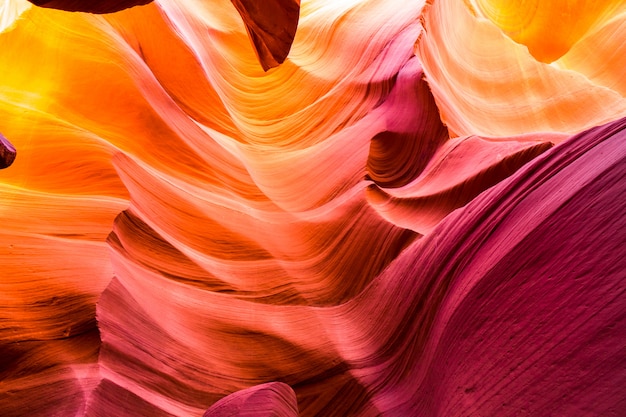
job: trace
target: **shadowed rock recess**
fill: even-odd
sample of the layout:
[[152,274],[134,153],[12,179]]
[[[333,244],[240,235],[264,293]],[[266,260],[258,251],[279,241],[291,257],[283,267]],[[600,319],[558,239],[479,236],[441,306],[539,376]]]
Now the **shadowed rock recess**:
[[154,0],[28,0],[36,6],[55,9],[74,12],[82,12],[95,13],[99,14],[116,12],[128,8],[140,5],[144,5],[152,2]]
[[0,170],[9,167],[14,161],[16,157],[16,150],[12,144],[0,133]]

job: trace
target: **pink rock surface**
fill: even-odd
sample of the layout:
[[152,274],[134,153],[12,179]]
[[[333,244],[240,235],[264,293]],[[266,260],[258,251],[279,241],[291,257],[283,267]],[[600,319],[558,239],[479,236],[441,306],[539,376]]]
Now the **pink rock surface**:
[[298,417],[297,401],[294,391],[287,385],[283,383],[270,382],[265,384],[259,385],[240,391],[234,393],[216,402],[204,415],[204,417],[252,416],[259,417]]

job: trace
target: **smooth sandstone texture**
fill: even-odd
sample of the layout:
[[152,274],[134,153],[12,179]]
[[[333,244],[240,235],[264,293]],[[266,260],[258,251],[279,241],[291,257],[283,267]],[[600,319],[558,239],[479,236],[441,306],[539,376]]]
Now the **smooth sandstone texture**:
[[20,154],[13,164],[0,172],[0,410],[1,416],[48,415],[111,416],[293,415],[312,416],[506,416],[510,415],[619,416],[626,407],[623,338],[626,332],[625,259],[626,126],[620,49],[624,43],[623,13],[600,18],[549,66],[467,2],[408,3],[404,0],[303,1],[292,47],[281,65],[266,72],[249,42],[252,30],[270,62],[278,63],[294,25],[277,16],[279,9],[293,14],[295,3],[251,9],[261,3],[241,2],[244,13],[227,0],[164,0],[110,14],[69,13],[11,0],[0,12],[0,116],[2,132]]

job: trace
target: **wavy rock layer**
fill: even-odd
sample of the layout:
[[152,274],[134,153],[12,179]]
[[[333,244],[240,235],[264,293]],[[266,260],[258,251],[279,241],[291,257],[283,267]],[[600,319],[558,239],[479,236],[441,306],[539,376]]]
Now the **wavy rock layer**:
[[[620,46],[607,32],[621,27],[621,16],[599,19],[552,66],[540,62],[492,21],[480,17],[466,3],[438,1],[426,6],[393,0],[303,2],[290,54],[278,68],[264,72],[257,59],[278,63],[295,25],[279,35],[259,10],[236,8],[226,0],[170,0],[103,16],[35,8],[10,7],[0,37],[0,121],[21,156],[2,175],[0,258],[6,276],[0,285],[1,415],[27,414],[197,416],[248,414],[323,416],[363,415],[619,415],[626,399],[616,388],[625,384],[622,342],[626,321],[624,274],[626,158],[626,113],[617,70],[584,63],[581,57],[595,40],[601,52]],[[296,2],[277,8],[293,14]],[[250,49],[250,35],[262,54]]]
[[[622,21],[624,16],[613,2],[587,2],[592,8],[594,4],[613,3],[609,8],[615,13],[600,19],[597,25],[575,35],[568,26],[563,26],[562,34],[574,36],[576,40],[568,51],[586,47],[589,53],[584,59],[566,55],[549,65],[534,58],[526,45],[517,43],[491,21],[481,17],[465,2],[450,0],[436,0],[426,7],[423,16],[423,32],[416,46],[416,53],[420,59],[444,121],[455,135],[511,136],[531,132],[577,132],[622,117],[626,111],[626,100],[618,87],[613,90],[606,87],[620,85],[615,79],[621,79],[622,67],[612,65],[620,60],[614,49],[622,47],[623,31],[611,38],[606,31],[610,28],[616,29],[615,19]],[[513,4],[536,3],[543,15],[552,16],[563,11],[558,2],[509,2]],[[586,58],[601,64],[593,67],[594,78],[586,78],[591,68],[583,62]],[[552,32],[550,36],[540,35],[541,39],[553,39],[554,25],[550,24],[543,29]],[[514,15],[515,20],[524,18]],[[511,17],[505,13],[503,19]]]
[[[283,63],[288,54],[294,39],[298,23],[300,4],[299,0],[265,0],[261,6],[256,1],[246,0],[231,0],[234,6],[240,14],[246,27],[249,36],[262,67],[266,71]],[[112,13],[136,6],[149,4],[153,0],[27,0],[37,6],[74,12],[84,12],[100,14]]]
[[[614,388],[626,383],[621,364],[626,360],[622,342],[626,326],[624,260],[620,250],[626,242],[623,199],[614,199],[626,189],[626,119],[579,134],[526,166],[521,171],[447,217],[434,231],[405,250],[360,296],[339,307],[312,311],[304,306],[293,319],[274,315],[283,327],[313,313],[319,322],[305,326],[311,340],[322,334],[330,336],[331,343],[348,366],[350,374],[366,387],[371,399],[369,413],[391,415],[574,415],[579,416],[618,415],[626,404],[626,398]],[[248,389],[231,398],[246,396]]]

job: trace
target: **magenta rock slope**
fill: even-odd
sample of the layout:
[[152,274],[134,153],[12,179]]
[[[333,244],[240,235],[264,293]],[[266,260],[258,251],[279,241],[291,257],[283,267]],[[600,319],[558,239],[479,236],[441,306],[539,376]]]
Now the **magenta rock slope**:
[[341,318],[332,332],[354,374],[368,389],[379,411],[395,415],[457,416],[533,415],[620,416],[626,408],[626,398],[618,388],[626,384],[624,338],[626,330],[624,299],[626,288],[626,222],[622,214],[626,208],[622,195],[626,189],[626,118],[579,134],[537,158],[511,177],[447,217],[430,235],[412,245],[359,297],[334,315]]

